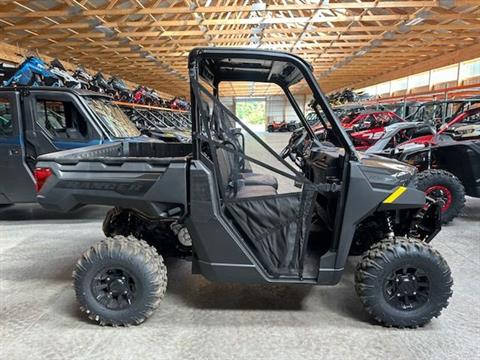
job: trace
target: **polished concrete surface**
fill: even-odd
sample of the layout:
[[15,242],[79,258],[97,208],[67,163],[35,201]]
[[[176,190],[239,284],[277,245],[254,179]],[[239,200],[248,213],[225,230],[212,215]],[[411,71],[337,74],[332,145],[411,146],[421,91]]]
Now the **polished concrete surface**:
[[[72,288],[71,272],[79,255],[92,244],[102,239],[101,224],[106,207],[86,207],[70,214],[51,213],[35,205],[23,205],[0,210],[0,359],[282,359],[472,359],[480,357],[480,199],[469,198],[463,215],[444,228],[432,244],[444,255],[452,270],[454,281],[454,293],[450,305],[439,318],[422,328],[414,330],[387,329],[373,323],[364,311],[353,289],[353,270],[356,259],[352,259],[340,285],[333,287],[296,286],[268,286],[212,283],[199,276],[190,274],[190,263],[179,260],[168,260],[169,282],[166,298],[159,309],[141,326],[126,328],[102,328],[90,322],[79,312]],[[286,133],[266,136],[277,145],[287,138]]]

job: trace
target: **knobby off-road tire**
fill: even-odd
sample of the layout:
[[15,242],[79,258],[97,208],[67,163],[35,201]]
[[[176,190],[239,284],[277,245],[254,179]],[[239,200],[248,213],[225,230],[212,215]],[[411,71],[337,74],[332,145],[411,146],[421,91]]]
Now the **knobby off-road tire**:
[[433,170],[426,170],[416,175],[415,182],[416,188],[426,193],[426,195],[435,198],[439,197],[443,200],[442,213],[442,223],[448,223],[460,214],[465,204],[465,190],[463,185],[457,177],[448,171],[435,169]]
[[414,239],[396,238],[391,240],[384,240],[373,245],[363,256],[357,267],[355,275],[355,289],[367,312],[372,315],[374,319],[386,326],[392,326],[401,328],[408,327],[414,328],[425,325],[434,317],[438,317],[443,309],[447,307],[448,301],[452,294],[451,288],[453,284],[450,270],[446,262],[438,252],[425,243]]
[[113,238],[108,238],[94,245],[80,257],[73,272],[75,293],[81,309],[92,320],[103,326],[106,325],[119,326],[138,325],[147,319],[160,304],[166,291],[167,283],[167,270],[162,257],[150,246],[146,242],[136,239],[132,236],[127,237],[117,236]]

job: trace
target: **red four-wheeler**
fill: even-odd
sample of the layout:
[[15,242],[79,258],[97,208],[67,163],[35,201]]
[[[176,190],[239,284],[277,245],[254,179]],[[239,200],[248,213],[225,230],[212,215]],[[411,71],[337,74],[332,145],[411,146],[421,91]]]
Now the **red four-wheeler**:
[[270,121],[267,126],[267,131],[270,132],[292,132],[299,128],[300,124],[299,122],[293,121],[288,121],[290,122],[284,121]]
[[[357,150],[366,150],[382,137],[385,133],[385,127],[400,122],[404,122],[404,120],[391,111],[372,111],[358,114],[352,117],[349,116],[342,118],[341,123],[342,127],[346,130],[353,142]],[[317,124],[314,128],[314,130],[318,137],[323,140],[329,137],[327,133],[322,125]]]
[[392,111],[375,111],[367,113],[360,114],[355,118],[347,123],[342,123],[345,129],[349,130],[349,134],[357,150],[366,150],[385,134],[385,128],[390,125],[405,121]]

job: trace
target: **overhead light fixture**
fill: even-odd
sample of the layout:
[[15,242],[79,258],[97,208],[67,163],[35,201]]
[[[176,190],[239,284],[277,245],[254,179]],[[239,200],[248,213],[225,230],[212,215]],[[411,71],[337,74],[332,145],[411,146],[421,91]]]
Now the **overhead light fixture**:
[[405,25],[408,26],[414,26],[419,24],[423,22],[425,19],[418,17],[413,19],[412,19],[406,22]]
[[429,19],[432,15],[431,11],[423,10],[416,14],[415,18],[414,18],[410,20],[405,23],[408,26],[413,26],[417,25],[421,23],[425,20]]
[[455,5],[455,0],[439,0],[439,7],[445,8],[446,9],[450,9],[454,7]]
[[141,50],[143,48],[138,45],[133,45],[129,47],[131,48],[130,49],[135,52],[137,52]]
[[374,40],[370,43],[371,46],[376,47],[381,46],[383,42],[381,41],[383,40],[376,39]]
[[119,44],[124,45],[128,45],[130,42],[131,41],[127,38],[121,38],[123,39],[119,40]]
[[82,14],[83,13],[83,9],[76,5],[72,5],[74,6],[69,7],[67,11],[68,15],[73,16],[78,16]]
[[97,18],[92,18],[94,19],[89,19],[87,22],[91,28],[95,28],[103,24],[103,22]]
[[396,38],[396,36],[394,32],[388,31],[383,34],[383,38],[387,40],[392,40]]
[[103,25],[98,25],[94,27],[94,31],[95,30],[104,34],[105,34],[106,37],[113,37],[117,36],[117,33],[113,30],[110,28]]
[[405,23],[400,24],[397,28],[397,31],[404,34],[407,33],[411,31],[411,26],[409,26]]
[[200,24],[203,20],[202,18],[198,13],[194,13],[194,17],[197,23]]
[[369,50],[368,48],[364,48],[360,50],[355,53],[356,56],[362,56],[366,54]]
[[265,11],[266,9],[266,4],[264,3],[258,2],[253,4],[252,5],[252,11]]
[[259,27],[261,26],[255,26],[257,27],[253,27],[251,30],[252,34],[261,34],[263,32],[263,28]]

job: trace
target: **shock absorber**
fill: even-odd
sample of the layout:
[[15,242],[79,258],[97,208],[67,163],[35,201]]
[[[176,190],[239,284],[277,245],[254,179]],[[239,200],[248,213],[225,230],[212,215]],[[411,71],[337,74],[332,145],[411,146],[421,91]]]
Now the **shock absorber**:
[[395,237],[394,229],[393,226],[393,222],[390,214],[388,214],[386,215],[387,229],[388,229],[387,236],[389,240],[393,240]]

